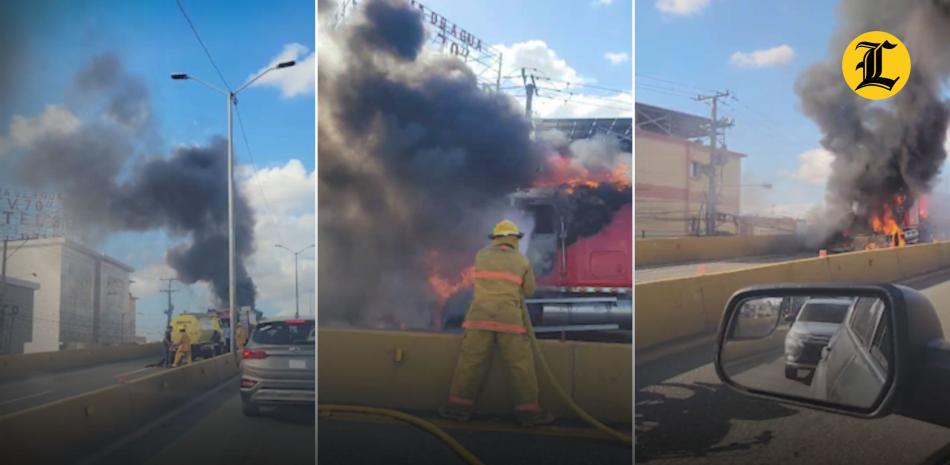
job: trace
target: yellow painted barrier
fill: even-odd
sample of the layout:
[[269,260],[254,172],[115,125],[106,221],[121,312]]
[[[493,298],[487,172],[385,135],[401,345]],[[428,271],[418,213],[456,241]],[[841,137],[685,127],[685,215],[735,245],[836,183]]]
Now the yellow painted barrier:
[[24,354],[6,355],[0,356],[0,381],[6,381],[26,377],[36,373],[45,373],[78,368],[104,363],[109,363],[146,357],[154,355],[157,362],[162,356],[162,343],[150,343],[148,344],[126,344],[111,346],[104,346],[81,349]]
[[824,258],[804,259],[728,272],[709,274],[698,277],[648,282],[635,285],[635,304],[636,350],[640,351],[685,338],[709,334],[717,329],[726,303],[733,293],[742,288],[758,284],[790,282],[810,283],[833,282],[895,282],[950,266],[950,242],[940,242],[903,247],[837,254]]
[[635,300],[635,339],[637,348],[651,346],[659,343],[693,335],[705,331],[705,319],[702,308],[703,296],[700,284],[700,277],[691,277],[658,281],[636,285]]
[[[460,336],[447,334],[320,328],[318,342],[318,399],[323,404],[350,404],[406,410],[434,410],[444,405],[459,349]],[[557,380],[581,407],[602,421],[632,424],[632,347],[628,344],[582,343],[543,340],[538,342]],[[501,414],[512,412],[499,355],[497,351],[477,402],[477,412]],[[573,414],[543,377],[539,375],[541,403],[544,408],[561,417],[572,418]]]
[[640,267],[682,263],[695,261],[748,256],[793,253],[803,250],[801,239],[793,235],[776,235],[772,236],[733,236],[711,237],[688,237],[661,239],[637,239],[635,243],[635,266]]
[[4,464],[51,464],[70,463],[95,453],[126,435],[139,429],[238,373],[233,356],[224,355],[179,368],[171,369],[130,381],[46,404],[0,417],[0,438],[16,450],[4,456]]

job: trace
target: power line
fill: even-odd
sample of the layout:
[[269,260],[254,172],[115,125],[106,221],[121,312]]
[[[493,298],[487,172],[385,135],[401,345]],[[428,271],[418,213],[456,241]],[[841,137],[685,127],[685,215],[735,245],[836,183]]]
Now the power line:
[[187,21],[197,40],[203,49],[209,61],[228,90],[232,91],[231,87],[228,83],[223,74],[215,62],[209,50],[202,40],[195,26],[187,14],[180,0],[176,0],[179,9],[186,20]]
[[660,82],[680,87],[685,90],[689,90],[691,92],[698,90],[708,92],[712,92],[715,90],[707,88],[695,85],[695,84],[684,83],[672,80],[657,77],[645,74],[639,73],[635,73],[636,77]]

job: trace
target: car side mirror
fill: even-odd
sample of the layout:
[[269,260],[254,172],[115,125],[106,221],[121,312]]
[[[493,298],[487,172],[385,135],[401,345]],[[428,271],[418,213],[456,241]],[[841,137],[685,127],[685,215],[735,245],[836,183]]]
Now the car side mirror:
[[[943,362],[947,368],[936,368],[938,359],[950,361],[950,343],[943,353],[936,348],[943,335],[940,323],[929,301],[918,291],[899,285],[824,285],[781,284],[746,288],[734,294],[727,304],[720,324],[715,369],[723,383],[745,395],[776,400],[789,404],[867,418],[884,416],[894,412],[917,418],[936,416],[914,400],[923,388],[938,389],[933,384],[947,382],[940,389],[950,388],[950,376],[942,374],[944,369],[950,375],[950,363]],[[793,319],[772,311],[776,302],[798,299],[804,302]],[[948,398],[945,413],[950,411],[950,396],[943,395]]]

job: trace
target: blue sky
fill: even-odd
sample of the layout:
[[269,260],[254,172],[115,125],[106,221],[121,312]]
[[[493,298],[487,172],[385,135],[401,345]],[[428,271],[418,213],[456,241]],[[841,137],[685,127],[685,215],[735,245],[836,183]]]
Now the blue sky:
[[[519,74],[521,66],[537,67],[539,76],[603,87],[609,90],[573,86],[571,90],[580,95],[568,98],[564,92],[542,90],[536,102],[536,116],[603,116],[630,115],[632,78],[631,73],[632,2],[619,0],[607,1],[578,0],[558,3],[554,8],[549,0],[523,0],[516,2],[497,0],[472,1],[428,0],[424,4],[490,44],[497,46],[503,52],[502,65],[503,75]],[[544,83],[548,87],[563,91],[567,87],[562,83]],[[521,86],[520,77],[502,85]],[[606,54],[613,54],[614,62],[607,58]],[[509,92],[517,96],[519,90]]]
[[[750,155],[743,161],[743,183],[774,182],[774,189],[748,188],[743,191],[743,209],[748,212],[771,213],[774,204],[776,213],[800,216],[812,205],[823,203],[824,187],[820,174],[826,173],[817,162],[829,158],[816,156],[820,135],[815,125],[800,113],[793,87],[798,74],[811,64],[841,54],[839,50],[829,51],[829,42],[837,21],[837,2],[816,0],[763,2],[747,0],[637,0],[636,23],[636,100],[703,116],[709,116],[709,105],[690,100],[691,95],[712,90],[731,90],[739,101],[727,100],[722,115],[735,119],[735,126],[726,132],[729,148]],[[764,66],[752,66],[755,51],[769,51],[758,56]],[[937,189],[947,191],[947,183],[943,182]],[[737,52],[745,54],[744,59],[732,56]]]
[[[836,2],[810,0],[765,2],[753,1],[701,1],[683,2],[699,5],[698,10],[688,15],[661,11],[657,1],[637,1],[636,24],[636,100],[703,116],[709,116],[709,105],[691,100],[690,96],[715,90],[731,90],[738,100],[726,100],[720,114],[735,119],[735,126],[727,130],[727,144],[731,149],[749,155],[743,162],[743,183],[773,182],[773,189],[746,188],[743,194],[743,210],[770,214],[775,204],[777,214],[803,214],[809,204],[820,204],[823,198],[824,188],[820,183],[810,183],[795,177],[800,168],[800,154],[819,147],[820,135],[815,125],[799,112],[798,99],[793,89],[795,80],[803,69],[828,57],[828,43],[835,26]],[[733,54],[773,49],[784,45],[791,49],[792,54],[773,52],[781,56],[774,65],[761,67],[741,66],[732,59]]]
[[[223,86],[174,1],[134,2],[115,0],[93,0],[80,2],[61,1],[23,11],[25,35],[19,45],[18,75],[22,77],[15,86],[14,97],[0,108],[0,139],[9,135],[8,127],[15,116],[32,118],[42,114],[47,105],[66,105],[75,100],[72,77],[93,56],[107,52],[117,55],[128,72],[144,78],[159,131],[159,146],[152,156],[167,156],[177,144],[205,143],[211,136],[226,134],[225,98],[193,82],[170,80],[170,72],[186,72],[216,85]],[[235,120],[235,156],[252,205],[258,212],[257,252],[249,265],[260,290],[259,307],[272,315],[293,308],[293,259],[274,252],[273,243],[284,242],[298,249],[313,242],[313,172],[315,163],[313,57],[301,67],[272,73],[269,79],[246,90],[239,96],[239,107],[256,165],[252,166]],[[314,51],[314,1],[308,0],[210,2],[181,0],[229,84],[235,88],[281,55],[303,61]],[[164,296],[156,292],[159,277],[174,276],[163,264],[165,249],[179,240],[158,232],[115,234],[98,247],[104,252],[136,268],[134,292],[139,296],[138,333],[156,338],[163,322]],[[200,285],[188,287],[179,284],[175,296],[177,310],[202,310],[208,306],[207,289]],[[313,254],[301,257],[301,295],[313,288]],[[301,299],[301,309],[309,311],[309,299]],[[78,114],[81,119],[93,116]]]

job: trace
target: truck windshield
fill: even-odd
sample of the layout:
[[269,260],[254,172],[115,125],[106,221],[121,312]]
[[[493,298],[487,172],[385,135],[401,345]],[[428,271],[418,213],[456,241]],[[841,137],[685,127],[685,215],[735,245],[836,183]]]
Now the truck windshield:
[[254,330],[251,340],[255,343],[259,344],[274,345],[314,345],[315,339],[315,322],[312,320],[295,320],[288,322],[282,321],[262,323]]

